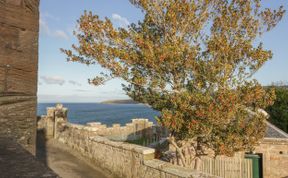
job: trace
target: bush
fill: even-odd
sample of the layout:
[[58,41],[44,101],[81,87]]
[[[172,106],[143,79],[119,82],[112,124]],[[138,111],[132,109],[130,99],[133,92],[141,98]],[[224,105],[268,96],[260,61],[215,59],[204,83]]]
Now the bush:
[[[270,106],[266,109],[267,111],[270,115],[270,122],[277,126],[279,128],[288,133],[288,87],[286,86],[276,86],[278,87],[273,87],[275,88],[276,98],[275,103],[271,106]],[[270,86],[269,88],[271,88]]]

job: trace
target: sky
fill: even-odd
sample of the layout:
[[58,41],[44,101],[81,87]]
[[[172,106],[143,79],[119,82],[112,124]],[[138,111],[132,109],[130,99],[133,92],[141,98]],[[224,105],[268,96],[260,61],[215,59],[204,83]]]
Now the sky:
[[[88,84],[88,79],[97,76],[103,69],[97,65],[93,66],[88,66],[78,63],[67,62],[65,55],[60,52],[60,48],[70,49],[72,44],[77,44],[76,38],[72,35],[75,28],[77,19],[84,13],[84,10],[91,11],[96,14],[101,18],[107,17],[111,19],[115,27],[124,27],[131,23],[143,19],[143,13],[128,2],[130,0],[41,0],[40,7],[40,20],[39,55],[38,94],[38,100],[40,103],[59,102],[98,102],[115,99],[129,99],[122,90],[121,83],[124,82],[119,79],[115,79],[102,86],[93,86]],[[262,85],[268,85],[273,82],[282,81],[288,81],[288,12],[274,30],[266,34],[259,40],[263,41],[265,48],[272,50],[273,54],[273,59],[267,62],[254,76]],[[262,0],[264,7],[278,8],[282,4],[288,11],[288,4],[287,0],[279,0],[275,1],[269,0]]]

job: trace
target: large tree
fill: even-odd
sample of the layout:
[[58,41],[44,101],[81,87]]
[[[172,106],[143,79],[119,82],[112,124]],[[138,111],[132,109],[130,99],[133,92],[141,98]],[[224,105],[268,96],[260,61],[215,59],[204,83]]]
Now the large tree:
[[[284,13],[283,6],[276,10],[261,7],[260,0],[131,0],[130,2],[144,13],[144,19],[135,24],[133,23],[126,28],[115,28],[109,18],[101,19],[91,12],[85,12],[79,20],[79,30],[75,32],[79,42],[72,50],[63,50],[67,55],[69,61],[78,62],[89,65],[98,63],[108,72],[89,80],[90,84],[100,85],[113,78],[120,78],[126,81],[123,87],[127,94],[133,99],[142,103],[147,103],[155,109],[162,112],[157,121],[170,130],[169,142],[174,146],[182,166],[192,166],[191,153],[196,161],[194,167],[199,169],[199,157],[207,154],[207,150],[212,150],[214,155],[232,155],[237,151],[251,149],[263,137],[265,130],[265,117],[257,110],[272,104],[275,96],[272,92],[266,92],[256,80],[251,80],[251,76],[268,60],[272,58],[272,52],[264,48],[260,40],[263,33],[272,30],[281,19]],[[187,154],[187,147],[193,151]]]

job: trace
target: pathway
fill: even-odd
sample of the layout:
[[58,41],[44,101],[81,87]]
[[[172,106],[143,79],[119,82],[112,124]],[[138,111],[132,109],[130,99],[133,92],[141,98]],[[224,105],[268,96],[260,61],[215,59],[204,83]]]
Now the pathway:
[[48,141],[44,142],[44,138],[38,135],[37,142],[37,157],[49,167],[62,178],[108,178],[113,177],[99,168],[91,164],[87,161],[79,154],[69,148],[64,144],[58,142],[52,139]]

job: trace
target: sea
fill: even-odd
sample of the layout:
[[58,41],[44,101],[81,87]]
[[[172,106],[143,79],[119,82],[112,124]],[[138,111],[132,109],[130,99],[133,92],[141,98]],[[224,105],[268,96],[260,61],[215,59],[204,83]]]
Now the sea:
[[[116,123],[123,125],[130,123],[132,119],[137,118],[147,118],[150,122],[156,123],[155,116],[159,116],[160,112],[156,111],[145,105],[139,104],[113,104],[91,103],[65,103],[62,105],[68,109],[68,121],[72,123],[78,124],[82,124],[84,125],[89,122],[100,122],[107,125],[107,126],[111,126]],[[37,110],[37,116],[46,115],[46,107],[54,107],[57,103],[39,103]]]

